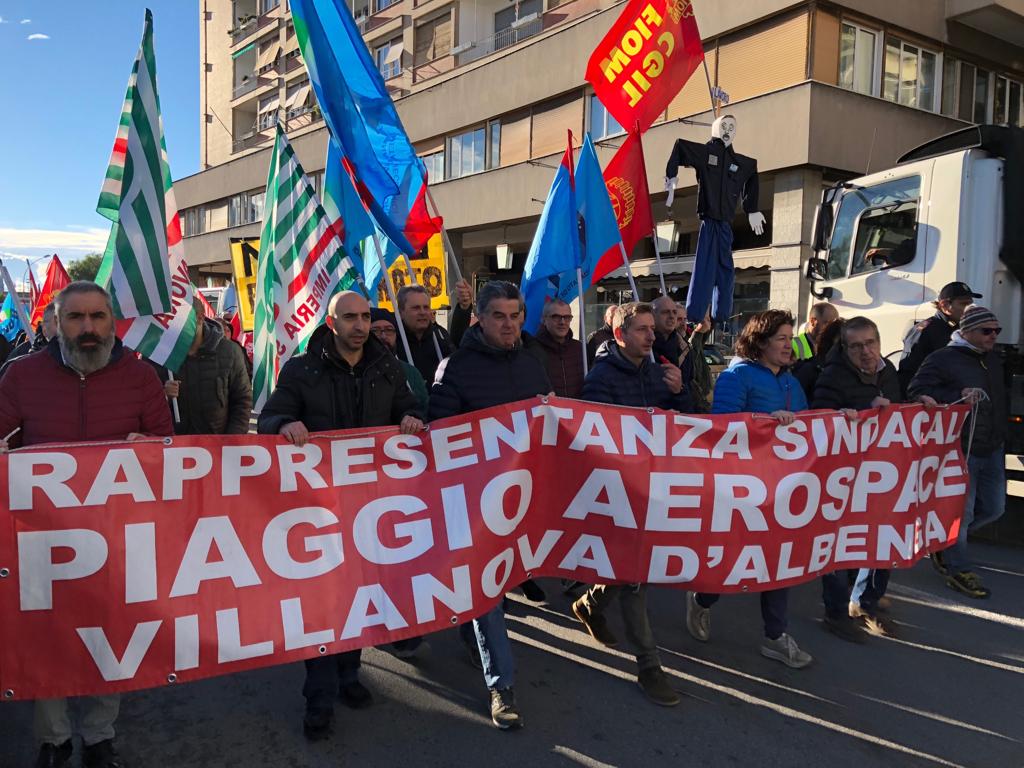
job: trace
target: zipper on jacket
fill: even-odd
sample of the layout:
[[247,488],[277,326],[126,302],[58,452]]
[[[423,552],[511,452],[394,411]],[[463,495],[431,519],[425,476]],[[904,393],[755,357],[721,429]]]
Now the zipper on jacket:
[[80,419],[80,440],[84,441],[87,440],[86,425],[85,391],[86,387],[86,378],[80,372],[78,374],[80,380],[79,397]]

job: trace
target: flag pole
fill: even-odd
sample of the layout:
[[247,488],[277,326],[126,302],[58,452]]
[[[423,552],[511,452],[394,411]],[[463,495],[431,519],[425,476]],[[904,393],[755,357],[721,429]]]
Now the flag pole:
[[[456,277],[456,282],[461,281],[464,279],[459,266],[455,258],[455,253],[446,229],[442,223],[441,232],[447,256],[448,266],[453,269]],[[440,218],[439,212],[430,190],[429,185],[426,186],[426,198],[430,207],[432,215],[436,218]]]
[[[582,286],[582,270],[580,266],[577,266],[576,271],[579,305],[579,324],[582,343],[586,345],[585,301],[584,300],[584,292]],[[582,359],[584,378],[588,375],[589,371],[586,351],[584,347]]]
[[25,333],[32,334],[31,321],[23,304],[21,301],[15,285],[6,267],[0,258],[0,270],[2,274],[3,281],[8,291],[13,297],[12,302],[16,308]]
[[[169,398],[171,402],[175,423],[180,423],[181,421],[178,401],[178,397]],[[174,382],[175,380],[174,373],[168,369],[168,382]]]
[[[385,284],[385,289],[394,309],[398,311],[398,304],[397,299],[391,279],[386,265],[377,231],[374,228],[373,237],[374,243],[379,265],[382,272],[382,279]],[[399,317],[397,323],[399,335],[405,352],[407,361],[412,365],[412,357],[407,337],[403,323]]]
[[706,60],[706,57],[702,57],[702,62],[709,91],[709,95],[711,102],[712,109],[714,117],[718,118],[718,108],[715,100],[710,78],[710,76]]
[[659,277],[661,293],[663,296],[667,296],[667,292],[660,250],[658,243],[658,237],[656,227],[652,232],[652,239],[654,247],[657,268]]

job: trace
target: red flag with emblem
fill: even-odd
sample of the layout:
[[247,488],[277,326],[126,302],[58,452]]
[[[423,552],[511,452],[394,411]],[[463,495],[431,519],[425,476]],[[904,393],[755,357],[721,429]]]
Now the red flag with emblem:
[[587,66],[586,75],[600,101],[623,127],[638,121],[643,132],[661,117],[669,104],[704,59],[703,47],[695,18],[692,0],[630,0],[612,27],[593,52]]
[[30,320],[33,329],[42,321],[45,308],[60,292],[65,287],[70,284],[71,280],[57,255],[54,253],[48,266],[46,276],[33,310]]
[[[637,123],[606,168],[603,174],[627,256],[631,253],[638,242],[653,233],[653,218],[639,127]],[[616,249],[607,253],[594,268],[592,282],[596,282],[617,268],[623,266],[622,253]]]

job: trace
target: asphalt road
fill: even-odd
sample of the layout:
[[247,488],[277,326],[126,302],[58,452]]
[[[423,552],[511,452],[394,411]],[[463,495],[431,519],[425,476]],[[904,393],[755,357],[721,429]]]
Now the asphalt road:
[[[309,768],[324,766],[634,766],[641,768],[664,766],[969,766],[1007,768],[1024,766],[1024,550],[977,545],[975,550],[993,595],[989,601],[971,601],[948,590],[927,563],[894,575],[890,590],[899,631],[897,639],[871,638],[865,646],[846,643],[821,630],[820,586],[811,582],[791,594],[791,633],[816,659],[807,670],[794,671],[757,654],[761,620],[755,595],[724,598],[714,609],[711,643],[701,645],[685,632],[682,594],[669,589],[653,589],[650,610],[666,667],[684,702],[668,710],[649,704],[636,685],[632,657],[597,647],[579,629],[555,580],[545,581],[550,603],[535,607],[517,596],[508,617],[520,668],[517,695],[527,723],[523,732],[502,733],[490,726],[486,692],[479,672],[469,666],[454,630],[430,637],[430,652],[411,664],[374,649],[364,651],[363,680],[376,696],[374,707],[359,712],[337,707],[334,736],[313,745],[302,737],[302,665],[278,667],[124,696],[118,742],[129,766],[181,767],[222,766]],[[0,766],[31,766],[34,759],[30,703],[0,704]],[[610,620],[619,629],[617,610]]]

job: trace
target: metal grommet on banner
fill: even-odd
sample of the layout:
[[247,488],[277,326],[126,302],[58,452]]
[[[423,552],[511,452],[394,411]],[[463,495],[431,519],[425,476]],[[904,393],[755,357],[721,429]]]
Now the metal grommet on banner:
[[171,673],[167,675],[167,682],[171,684],[175,683],[177,680],[177,676],[175,673]]
[[0,578],[5,578],[9,576],[10,572],[8,568],[4,567],[0,569]]
[[6,689],[3,694],[4,698],[5,698],[9,699],[14,697],[14,690],[12,689]]
[[458,617],[453,615],[450,619],[450,623],[454,626],[454,625],[458,624]]
[[646,413],[649,414],[654,414],[655,410],[653,407],[649,407],[647,408],[646,409]]
[[542,404],[548,404],[549,402],[549,397],[545,396],[542,396],[541,399]]
[[323,655],[327,653],[327,649],[325,645],[321,645],[320,647],[319,645],[318,652],[322,655]]
[[169,437],[164,437],[162,441],[164,445],[168,445],[168,446],[173,444],[173,437],[167,436]]
[[747,585],[745,585],[742,587],[742,591],[744,592],[748,592],[748,588],[749,589]]

